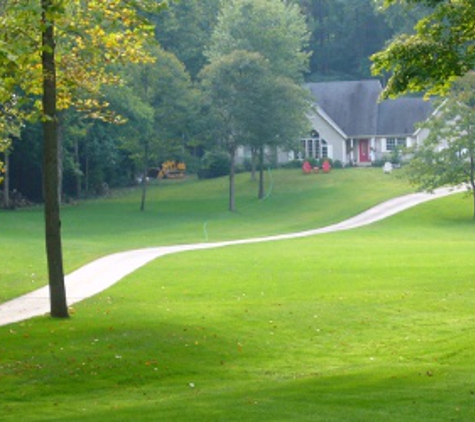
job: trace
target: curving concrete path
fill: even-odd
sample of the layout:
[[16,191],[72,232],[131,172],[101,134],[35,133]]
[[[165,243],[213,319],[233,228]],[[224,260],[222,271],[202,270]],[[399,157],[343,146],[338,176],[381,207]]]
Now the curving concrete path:
[[[464,188],[441,188],[432,193],[415,193],[395,198],[380,204],[348,220],[322,228],[295,233],[256,238],[210,243],[157,247],[121,252],[100,258],[67,275],[65,279],[68,303],[70,305],[81,301],[103,291],[134,271],[159,257],[170,254],[185,251],[208,249],[229,246],[298,238],[351,229],[371,224],[422,203],[462,191]],[[49,290],[46,286],[0,305],[0,326],[22,321],[37,316],[47,314],[49,310]]]

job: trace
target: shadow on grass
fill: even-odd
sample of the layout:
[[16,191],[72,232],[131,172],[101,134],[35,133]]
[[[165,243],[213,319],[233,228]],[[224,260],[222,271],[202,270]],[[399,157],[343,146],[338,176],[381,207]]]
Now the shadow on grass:
[[123,395],[124,399],[120,403],[106,405],[102,402],[102,409],[93,407],[78,409],[75,415],[65,415],[53,420],[72,421],[233,421],[375,421],[379,420],[400,421],[474,420],[473,398],[468,390],[449,390],[444,377],[440,379],[411,371],[400,372],[398,376],[391,376],[385,371],[381,374],[375,374],[370,371],[365,370],[345,375],[315,376],[303,379],[284,379],[234,380],[228,384],[225,380],[192,388],[181,384],[151,391],[142,386]]

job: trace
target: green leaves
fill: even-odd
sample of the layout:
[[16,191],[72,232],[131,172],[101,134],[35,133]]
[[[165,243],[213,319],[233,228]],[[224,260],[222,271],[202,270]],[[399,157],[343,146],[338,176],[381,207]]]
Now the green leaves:
[[421,190],[432,190],[440,186],[449,185],[468,184],[473,195],[475,184],[475,110],[474,106],[475,102],[475,74],[471,71],[462,79],[456,82],[450,96],[441,104],[436,113],[420,129],[429,131],[427,138],[412,151],[414,155],[405,170],[409,180]]
[[432,12],[420,20],[415,28],[416,34],[409,36],[401,36],[395,39],[386,49],[372,56],[373,64],[372,70],[375,75],[384,73],[385,71],[392,72],[388,85],[384,92],[384,97],[392,97],[412,91],[426,91],[427,95],[445,94],[456,79],[475,67],[475,49],[473,44],[475,40],[475,10],[472,0],[446,1],[420,1],[406,2],[409,3],[422,3],[433,7]]
[[297,81],[301,80],[303,72],[307,71],[308,63],[308,54],[303,51],[308,42],[309,36],[306,26],[305,19],[296,5],[278,0],[234,0],[223,4],[216,27],[213,33],[207,55],[211,61],[238,50],[260,53],[263,57],[269,61],[272,71],[279,75],[285,76]]
[[158,47],[149,51],[156,60],[151,63],[124,66],[121,70],[121,77],[125,82],[123,86],[110,88],[106,93],[114,109],[127,119],[127,123],[118,130],[117,137],[136,162],[142,163],[144,159],[144,145],[147,145],[150,162],[155,166],[169,159],[181,158],[183,142],[187,139],[187,132],[194,119],[196,104],[196,93],[192,86],[190,78],[181,62],[172,54]]
[[[48,12],[55,24],[58,79],[58,108],[65,109],[75,105],[85,111],[91,111],[91,115],[100,115],[104,105],[100,100],[102,85],[118,84],[118,77],[111,72],[110,64],[132,62],[150,62],[152,58],[147,50],[153,40],[153,27],[144,19],[139,10],[153,11],[164,4],[151,0],[138,1],[133,3],[123,0],[114,1],[98,0],[87,1],[54,1]],[[0,39],[0,95],[9,96],[15,87],[19,88],[26,97],[40,95],[42,78],[40,62],[41,45],[40,41],[41,25],[39,2],[19,0],[6,3],[5,10],[0,19],[3,27]]]
[[[23,125],[24,113],[20,110],[17,97],[13,97],[6,101],[0,105],[0,153],[7,153],[12,144],[12,137],[18,138],[20,135],[21,129]],[[0,159],[0,184],[2,183],[5,170],[4,164]]]

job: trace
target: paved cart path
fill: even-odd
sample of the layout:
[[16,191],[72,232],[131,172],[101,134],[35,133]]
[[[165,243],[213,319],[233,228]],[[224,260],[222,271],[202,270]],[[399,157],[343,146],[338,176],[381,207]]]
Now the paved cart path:
[[[351,229],[371,224],[422,203],[462,191],[462,188],[454,189],[443,188],[436,190],[433,194],[425,193],[415,193],[395,198],[380,204],[354,217],[339,223],[325,227],[301,232],[256,238],[210,243],[155,247],[128,251],[117,253],[100,258],[67,275],[65,279],[68,305],[74,304],[103,291],[134,271],[161,256],[184,251],[199,250],[229,246],[298,238]],[[22,321],[37,316],[47,314],[49,310],[49,290],[46,286],[0,305],[0,326]]]

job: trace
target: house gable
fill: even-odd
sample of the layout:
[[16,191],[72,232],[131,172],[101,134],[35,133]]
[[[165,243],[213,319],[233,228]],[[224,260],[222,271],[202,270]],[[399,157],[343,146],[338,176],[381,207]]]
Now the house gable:
[[311,83],[306,85],[313,95],[316,103],[339,127],[349,138],[365,136],[369,136],[376,133],[377,121],[377,109],[378,99],[382,91],[381,83],[376,80],[365,80],[361,81],[326,82],[318,83]]
[[[312,126],[317,133],[319,139],[327,143],[327,149],[329,157],[333,159],[345,162],[345,153],[344,148],[347,136],[341,129],[319,106],[314,108],[314,112],[309,117]],[[318,150],[314,146],[313,150],[320,159],[323,154],[315,152]]]

